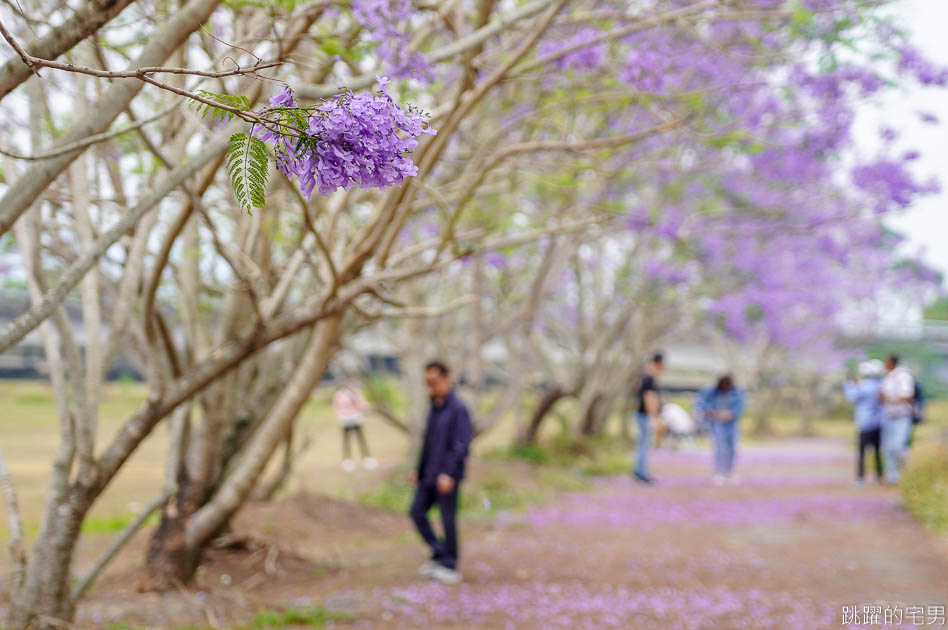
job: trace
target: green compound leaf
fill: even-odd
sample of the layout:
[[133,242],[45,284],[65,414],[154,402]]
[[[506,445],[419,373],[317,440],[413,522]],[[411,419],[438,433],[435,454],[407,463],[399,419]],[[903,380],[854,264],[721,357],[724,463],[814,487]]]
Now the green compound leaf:
[[265,143],[261,140],[243,133],[237,133],[231,136],[227,156],[227,167],[235,196],[241,208],[245,209],[249,212],[254,208],[265,208],[265,192],[268,176],[268,157]]
[[[197,94],[207,100],[218,103],[224,106],[243,111],[249,111],[251,106],[249,99],[245,96],[214,93],[203,90],[198,90]],[[209,113],[214,118],[218,118],[229,121],[234,117],[234,112],[202,102],[192,100],[188,105],[204,119]]]

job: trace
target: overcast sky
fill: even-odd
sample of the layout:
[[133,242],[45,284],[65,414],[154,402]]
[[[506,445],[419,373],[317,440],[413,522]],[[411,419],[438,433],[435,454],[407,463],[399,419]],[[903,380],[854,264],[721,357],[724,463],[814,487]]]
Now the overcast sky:
[[[916,148],[922,153],[917,172],[927,177],[935,174],[941,182],[942,192],[925,198],[918,202],[904,214],[891,220],[890,226],[907,235],[914,250],[924,249],[924,258],[948,277],[948,89],[904,89],[879,101],[867,103],[860,113],[856,129],[860,143],[870,147],[877,147],[878,129],[882,120],[887,120],[893,128],[903,132],[898,149]],[[948,0],[902,0],[892,8],[897,21],[909,31],[916,46],[932,60],[948,66]],[[929,125],[921,122],[917,114],[921,111],[934,113],[940,120],[940,125]]]

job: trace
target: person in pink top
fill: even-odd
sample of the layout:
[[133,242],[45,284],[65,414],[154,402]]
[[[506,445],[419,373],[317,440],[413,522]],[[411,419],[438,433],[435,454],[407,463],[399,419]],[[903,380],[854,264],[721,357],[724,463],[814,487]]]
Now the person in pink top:
[[365,414],[371,410],[371,406],[364,398],[356,383],[352,379],[348,379],[337,389],[333,396],[333,405],[335,413],[342,429],[343,453],[344,458],[342,466],[346,472],[351,472],[357,467],[352,457],[351,442],[353,435],[357,438],[362,456],[362,464],[367,469],[374,469],[377,465],[376,460],[370,455],[367,443],[362,428]]

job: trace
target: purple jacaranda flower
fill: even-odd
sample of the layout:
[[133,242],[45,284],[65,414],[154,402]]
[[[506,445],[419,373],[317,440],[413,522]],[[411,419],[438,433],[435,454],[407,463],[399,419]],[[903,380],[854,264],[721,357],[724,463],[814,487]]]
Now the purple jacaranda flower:
[[401,28],[401,24],[407,23],[416,13],[411,0],[352,0],[352,15],[363,27],[370,37],[377,45],[376,52],[387,67],[392,76],[412,78],[424,82],[429,82],[433,74],[433,70],[421,53],[408,51],[412,35],[410,30]]
[[[414,109],[404,110],[397,105],[386,90],[388,77],[379,77],[379,94],[346,92],[326,100],[310,113],[306,128],[296,130],[296,134],[284,133],[285,129],[260,127],[255,134],[263,140],[274,144],[277,167],[288,176],[296,176],[304,197],[309,198],[315,188],[321,195],[327,195],[340,188],[347,190],[357,186],[364,188],[381,188],[400,183],[418,172],[409,154],[418,145],[418,135],[436,133],[427,125],[420,111]],[[288,87],[270,99],[272,107],[295,107],[295,99]],[[302,143],[298,136],[303,136],[306,141]]]
[[293,107],[295,103],[294,95],[288,86],[285,86],[282,91],[272,96],[269,100],[271,107]]
[[496,268],[501,268],[505,266],[507,262],[507,258],[502,254],[495,250],[491,250],[486,253],[484,258],[487,265]]

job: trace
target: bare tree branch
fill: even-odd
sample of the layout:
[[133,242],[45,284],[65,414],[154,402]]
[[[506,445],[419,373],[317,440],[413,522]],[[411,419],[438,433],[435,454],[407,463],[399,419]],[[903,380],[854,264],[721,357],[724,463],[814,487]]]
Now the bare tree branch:
[[114,226],[101,234],[90,249],[83,252],[60,278],[56,285],[43,296],[42,302],[15,319],[0,334],[0,353],[4,352],[20,340],[52,313],[53,309],[61,303],[82,278],[97,262],[100,257],[150,210],[196,171],[226,150],[231,127],[229,127],[205,143],[203,151],[193,159],[186,161],[168,175],[143,199],[119,219]]
[[[0,201],[0,235],[5,234],[19,217],[79,154],[78,150],[34,165],[7,189]],[[202,25],[222,0],[191,0],[154,34],[132,65],[136,67],[151,67],[163,61],[179,47],[191,33]],[[104,132],[118,115],[124,112],[145,84],[140,81],[114,83],[102,96],[89,115],[76,122],[64,136],[59,145],[70,144]]]
[[12,592],[16,593],[23,581],[27,560],[23,542],[22,519],[19,509],[15,487],[3,454],[0,451],[0,493],[3,497],[6,506],[8,529],[8,548],[13,569],[12,576]]
[[120,532],[116,538],[82,578],[77,582],[72,591],[72,600],[78,600],[85,594],[102,572],[154,512],[163,505],[176,489],[172,486],[165,488],[143,508],[129,524]]
[[28,161],[37,161],[55,158],[111,139],[141,128],[166,116],[178,108],[180,103],[175,104],[155,114],[144,119],[116,130],[94,135],[77,142],[43,153],[29,155],[19,154],[0,147],[0,154],[19,160]]
[[[478,47],[491,38],[501,33],[518,22],[536,15],[552,4],[555,0],[536,0],[499,17],[487,25],[443,48],[426,55],[426,59],[430,64],[452,59],[462,53]],[[340,86],[310,85],[304,85],[297,89],[297,93],[300,97],[314,99],[325,98],[338,92]],[[373,85],[376,80],[376,73],[373,72],[354,78],[347,82],[346,87],[352,90],[359,90]]]
[[[135,0],[91,0],[83,5],[64,23],[52,29],[47,35],[27,45],[18,58],[6,61],[0,69],[0,100],[31,76],[33,70],[25,59],[30,58],[54,59],[71,49],[82,40],[91,35],[131,4]],[[3,36],[12,43],[12,36],[8,37],[6,31]]]
[[25,56],[24,60],[34,68],[46,67],[52,69],[110,79],[121,79],[125,78],[143,80],[147,80],[150,74],[169,74],[197,76],[207,78],[221,78],[254,74],[259,71],[283,65],[284,61],[259,62],[247,68],[238,67],[232,70],[213,72],[187,68],[158,66],[147,66],[125,71],[110,71],[67,63],[51,61],[27,55],[22,50],[16,42],[5,30],[0,22],[0,31],[15,50]]

